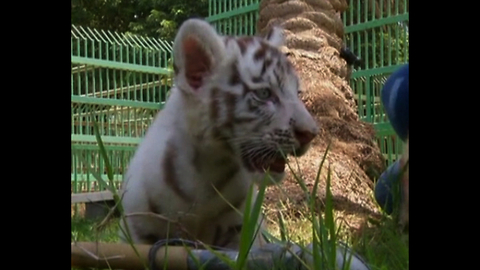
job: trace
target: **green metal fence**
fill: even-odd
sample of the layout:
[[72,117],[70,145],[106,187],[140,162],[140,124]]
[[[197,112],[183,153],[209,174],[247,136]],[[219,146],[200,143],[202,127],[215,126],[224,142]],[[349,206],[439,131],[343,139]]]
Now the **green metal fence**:
[[343,15],[343,20],[345,27],[345,43],[353,52],[364,60],[364,67],[354,71],[351,77],[351,86],[357,96],[358,112],[361,119],[374,124],[377,131],[377,139],[382,152],[385,156],[389,165],[397,159],[402,150],[402,142],[397,137],[386,116],[380,101],[380,91],[385,81],[391,73],[409,60],[409,40],[408,23],[409,19],[408,0],[378,0],[374,1],[356,0],[349,0],[349,8]]
[[[377,141],[387,161],[387,165],[396,160],[401,153],[402,147],[401,141],[397,140],[394,132],[385,115],[384,110],[380,102],[380,91],[386,79],[395,70],[402,64],[408,62],[408,20],[409,16],[408,9],[409,0],[348,0],[349,8],[342,15],[345,28],[345,43],[352,51],[364,60],[365,66],[352,72],[351,84],[358,106],[358,112],[361,119],[374,124],[377,131]],[[209,16],[207,20],[213,24],[219,31],[225,34],[255,34],[255,26],[258,15],[258,8],[260,0],[210,0]]]
[[[114,178],[119,184],[138,143],[157,112],[162,107],[171,84],[169,80],[172,43],[157,39],[80,27],[72,25],[71,32],[71,142],[72,157],[71,168],[72,192],[96,191],[103,189],[89,171],[89,168],[106,179],[106,172],[96,142],[93,126],[94,120],[98,125],[114,171]],[[400,65],[408,61],[408,0],[349,0],[349,9],[342,15],[345,26],[345,41],[352,51],[365,60],[365,66],[352,73],[351,84],[356,96],[360,118],[375,125],[378,143],[389,164],[398,158],[401,153],[401,141],[397,140],[380,103],[380,90],[388,76]],[[260,0],[209,0],[209,20],[221,33],[235,35],[246,35],[255,34]]]
[[171,57],[172,43],[156,39],[80,27],[72,24],[71,31],[71,149],[72,156],[71,171],[72,193],[102,190],[102,188],[90,172],[89,168],[96,173],[100,173],[105,180],[107,179],[103,161],[100,157],[94,130],[94,122],[97,123],[114,171],[114,178],[119,184],[138,143],[150,124],[154,115],[163,105],[167,92],[170,88],[169,73],[169,61]]
[[254,35],[256,32],[256,23],[258,19],[258,11],[260,0],[209,0],[209,16],[205,19],[208,21],[221,33],[231,35]]

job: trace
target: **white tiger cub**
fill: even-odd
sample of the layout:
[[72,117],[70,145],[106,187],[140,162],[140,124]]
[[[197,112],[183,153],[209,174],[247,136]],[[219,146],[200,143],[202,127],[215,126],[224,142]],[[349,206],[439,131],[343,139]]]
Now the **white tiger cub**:
[[[231,37],[219,35],[211,25],[201,19],[189,19],[182,24],[175,39],[173,48],[175,79],[171,94],[164,108],[156,117],[130,163],[123,190],[123,205],[130,234],[135,243],[152,244],[162,239],[177,238],[200,241],[205,244],[228,248],[238,248],[243,219],[233,206],[243,213],[246,196],[252,183],[263,178],[266,168],[270,171],[272,183],[283,180],[286,161],[281,153],[299,156],[305,153],[319,129],[315,121],[299,98],[299,80],[290,62],[278,49],[284,41],[282,29],[273,28],[265,38],[251,36]],[[253,244],[260,244],[263,240],[259,233]]]

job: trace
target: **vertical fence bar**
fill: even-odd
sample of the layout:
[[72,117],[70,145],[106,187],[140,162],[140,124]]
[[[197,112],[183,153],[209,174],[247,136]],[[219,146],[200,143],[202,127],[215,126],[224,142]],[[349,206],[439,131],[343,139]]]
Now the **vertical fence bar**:
[[[90,190],[91,184],[90,179],[89,164],[92,164],[91,159],[90,151],[89,150],[85,150],[85,153],[84,151],[86,158],[86,165],[84,162],[83,166],[85,166],[84,175],[86,175],[84,182],[85,180],[86,182],[86,188],[88,193]],[[82,192],[84,191],[82,188]]]
[[255,31],[254,25],[255,25],[254,17],[253,13],[249,13],[248,16],[250,20],[249,22],[250,30],[249,28],[249,33],[247,34],[252,35],[256,32]]
[[380,12],[380,18],[378,19],[382,19],[384,16],[383,17],[384,13],[384,8],[383,6],[384,0],[383,0],[378,1],[380,2],[379,6]]
[[[388,39],[388,48],[387,46],[388,54],[388,66],[391,66],[392,64],[392,39],[391,26],[389,25],[387,25]],[[389,1],[388,3],[390,3]]]
[[387,17],[390,17],[392,15],[391,12],[392,8],[391,10],[391,0],[387,0]]
[[212,16],[212,0],[208,0],[208,16]]
[[[161,84],[159,88],[160,90],[160,102],[162,102],[166,100],[166,94],[167,92],[166,85],[162,83]],[[163,66],[168,66],[167,51],[164,49],[162,49],[163,55]],[[163,76],[160,75],[158,78],[160,80],[161,80]],[[214,10],[216,10],[216,6],[214,6]],[[216,0],[214,0],[215,2],[216,4]]]
[[349,23],[348,26],[353,24],[354,20],[354,12],[353,14],[354,9],[353,0],[350,0],[349,8],[349,12],[350,16],[349,17],[349,21],[348,19]]
[[366,118],[368,122],[374,122],[374,120],[372,116],[372,104],[374,101],[373,91],[372,91],[370,82],[372,77],[369,74],[366,78],[365,88],[367,100],[366,101]]
[[76,150],[77,149],[71,148],[72,153],[73,167],[73,185],[72,189],[73,193],[78,193],[78,167],[77,169],[78,163],[77,156],[78,154]]
[[394,162],[393,151],[393,136],[388,136],[387,145],[387,152],[388,160],[390,164]]

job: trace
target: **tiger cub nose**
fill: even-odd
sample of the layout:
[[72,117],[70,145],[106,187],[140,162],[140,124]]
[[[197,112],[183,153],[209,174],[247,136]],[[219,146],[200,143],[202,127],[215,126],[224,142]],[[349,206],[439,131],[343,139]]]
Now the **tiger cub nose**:
[[315,137],[318,133],[316,130],[314,132],[306,130],[300,130],[296,129],[294,132],[295,137],[299,142],[301,146],[303,146],[311,142]]

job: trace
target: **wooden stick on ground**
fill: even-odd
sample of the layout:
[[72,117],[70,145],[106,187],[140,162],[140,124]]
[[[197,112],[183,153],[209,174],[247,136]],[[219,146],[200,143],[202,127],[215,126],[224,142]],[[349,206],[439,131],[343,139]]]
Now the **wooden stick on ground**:
[[[76,242],[71,244],[71,267],[93,267],[102,269],[109,268],[114,269],[137,270],[144,270],[148,265],[148,255],[151,245],[135,245],[140,257],[138,257],[133,248],[129,244],[117,243]],[[187,262],[188,252],[186,248],[181,246],[175,247],[169,246],[166,253],[164,247],[159,248],[156,256],[156,264],[161,270],[166,262],[169,270],[187,270]]]

